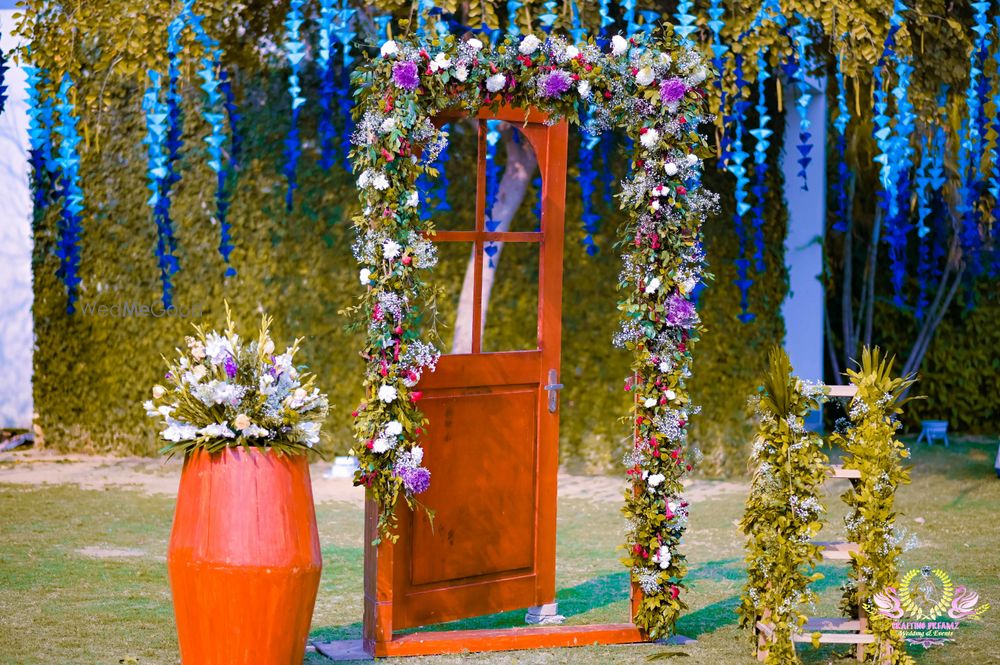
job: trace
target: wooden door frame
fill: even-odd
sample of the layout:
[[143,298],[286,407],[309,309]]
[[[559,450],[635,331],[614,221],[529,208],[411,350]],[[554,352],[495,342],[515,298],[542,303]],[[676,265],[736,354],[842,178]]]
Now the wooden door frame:
[[[647,636],[632,622],[642,598],[641,589],[633,582],[630,586],[630,621],[610,624],[528,626],[503,629],[449,630],[394,634],[392,625],[395,545],[384,539],[375,546],[379,511],[376,502],[366,493],[365,514],[363,639],[333,642],[322,645],[321,652],[335,660],[347,660],[365,657],[415,656],[468,652],[478,652],[635,643],[647,641]],[[480,110],[477,116],[479,120],[500,120],[512,123],[544,123],[549,117],[536,109],[521,109],[504,106],[496,111],[486,108]],[[539,267],[539,283],[555,279],[562,280],[562,260],[565,230],[564,225],[560,233],[546,234],[542,240],[549,252],[560,257],[560,261],[541,261]],[[541,495],[548,491],[555,497],[557,490],[558,449],[540,450],[539,469],[549,473],[539,473],[539,483],[548,482],[553,487],[539,489]],[[542,211],[551,210],[562,219],[565,214],[565,177],[554,189],[543,184]],[[549,335],[561,336],[561,307],[545,307],[540,293],[538,326]],[[547,158],[562,165],[562,172],[567,172],[567,142],[566,132]],[[475,261],[482,263],[482,239],[462,231],[440,232],[458,240],[476,240]],[[556,535],[538,534],[543,539],[539,544],[543,556],[555,561]],[[476,287],[473,309],[473,340],[480,339],[481,295]],[[518,232],[485,233],[485,241],[512,239]],[[551,573],[539,580],[539,586],[550,587],[555,595],[554,565]],[[547,350],[542,348],[543,362],[557,368],[560,350],[557,346],[554,358],[546,357]],[[476,213],[484,204],[484,182],[479,182]],[[443,113],[437,119],[456,119],[469,116],[462,113]],[[555,502],[540,501],[540,510],[555,510]],[[540,427],[558,427],[558,422],[542,418]],[[405,502],[401,498],[395,510],[407,510]],[[480,169],[479,180],[485,179],[485,172]],[[477,231],[482,232],[477,219]]]

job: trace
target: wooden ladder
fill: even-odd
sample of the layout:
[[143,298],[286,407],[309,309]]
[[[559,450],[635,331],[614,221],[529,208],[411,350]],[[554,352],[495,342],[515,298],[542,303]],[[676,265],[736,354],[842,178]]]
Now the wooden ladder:
[[[864,661],[866,645],[874,643],[876,637],[868,631],[867,614],[862,604],[859,603],[858,618],[844,618],[840,617],[826,618],[810,618],[805,625],[792,631],[792,643],[812,643],[812,634],[819,632],[819,643],[836,644],[856,644],[856,656],[859,663]],[[822,548],[821,557],[827,561],[851,562],[851,554],[859,550],[859,544],[850,542],[813,541]],[[757,641],[757,661],[764,661],[768,654],[766,647],[767,642],[774,632],[773,625],[767,622],[771,610],[764,608],[761,619],[756,623]],[[829,478],[856,480],[861,478],[860,470],[846,469],[841,465],[829,465],[828,470]],[[828,397],[853,397],[857,391],[856,385],[827,385]],[[859,598],[864,598],[864,589],[862,585],[859,589]]]

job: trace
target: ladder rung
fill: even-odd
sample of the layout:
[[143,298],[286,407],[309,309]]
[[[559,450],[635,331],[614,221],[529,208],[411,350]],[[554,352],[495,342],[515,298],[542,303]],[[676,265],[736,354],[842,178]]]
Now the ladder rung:
[[822,558],[830,560],[847,561],[851,561],[851,553],[860,551],[858,543],[844,542],[829,542],[813,541],[813,544],[822,547]]
[[846,469],[841,465],[831,465],[828,469],[829,475],[834,478],[851,479],[861,479],[861,474],[860,470],[854,469]]
[[757,630],[764,635],[769,638],[773,635],[774,630],[772,625],[768,624],[758,621],[756,624]]
[[[860,644],[868,644],[875,642],[875,636],[870,633],[820,633],[819,643]],[[793,633],[792,638],[793,642],[812,642],[812,635],[804,633]]]
[[817,617],[815,618],[810,618],[804,626],[798,630],[803,633],[838,631],[861,631],[861,621],[857,619],[852,619],[840,617],[832,618]]
[[828,396],[833,397],[854,397],[857,392],[857,387],[851,383],[846,385],[826,385],[828,392]]

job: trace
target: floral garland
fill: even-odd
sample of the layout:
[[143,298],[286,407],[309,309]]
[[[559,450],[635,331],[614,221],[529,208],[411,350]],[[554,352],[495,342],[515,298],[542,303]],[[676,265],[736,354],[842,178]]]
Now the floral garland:
[[718,201],[698,185],[705,143],[697,128],[704,122],[706,68],[699,54],[691,49],[662,50],[644,35],[611,37],[609,52],[592,43],[569,44],[564,38],[527,35],[487,44],[476,38],[437,37],[425,42],[385,42],[379,56],[358,69],[354,76],[357,100],[353,159],[363,211],[354,220],[358,236],[354,249],[365,291],[352,313],[366,331],[364,399],[354,413],[359,467],[354,483],[365,486],[380,508],[379,537],[394,540],[395,504],[401,495],[413,508],[431,480],[418,441],[426,422],[417,405],[422,394],[415,389],[423,372],[433,369],[438,357],[431,330],[420,331],[421,322],[433,321],[433,290],[422,274],[437,263],[435,249],[425,236],[433,230],[433,221],[421,219],[416,181],[422,174],[437,176],[433,164],[447,142],[447,133],[433,126],[432,116],[448,108],[473,112],[503,104],[541,110],[553,119],[586,120],[591,135],[622,127],[636,143],[633,167],[622,187],[621,207],[626,213],[618,235],[624,266],[620,279],[622,328],[614,341],[634,353],[633,374],[625,388],[634,391],[634,446],[625,459],[632,485],[624,510],[629,522],[625,562],[643,593],[635,621],[653,639],[668,634],[684,605],[679,596],[686,564],[677,549],[687,519],[681,480],[691,470],[694,459],[684,449],[686,426],[693,412],[684,383],[690,375],[691,350],[700,333],[700,319],[689,296],[705,275],[700,224]]
[[[849,541],[859,543],[859,552],[852,557],[852,565],[842,604],[844,611],[855,617],[859,605],[871,609],[874,595],[899,586],[897,563],[906,534],[895,526],[894,498],[898,485],[909,483],[909,470],[901,464],[910,455],[904,444],[895,437],[901,426],[898,417],[906,400],[905,394],[915,381],[913,377],[892,377],[893,358],[885,359],[877,346],[872,351],[865,347],[859,369],[847,371],[851,382],[859,389],[849,408],[849,421],[840,421],[831,442],[845,450],[844,468],[860,470],[861,478],[841,497],[850,506],[845,521]],[[908,664],[914,662],[906,653],[903,638],[892,626],[892,620],[876,611],[870,611],[868,617],[869,629],[877,638],[871,649],[866,649],[865,662],[886,665]],[[858,592],[863,584],[864,597]]]
[[826,398],[823,385],[806,383],[793,375],[789,358],[781,348],[775,348],[770,352],[769,367],[759,392],[748,400],[758,423],[751,456],[753,479],[740,529],[747,536],[746,549],[747,578],[738,610],[741,627],[754,629],[760,620],[773,628],[756,646],[767,650],[766,664],[797,663],[792,635],[807,619],[800,609],[817,599],[809,584],[823,577],[811,571],[821,559],[821,547],[811,542],[822,527],[822,515],[827,511],[822,500],[828,462],[820,435],[805,429],[805,417]]

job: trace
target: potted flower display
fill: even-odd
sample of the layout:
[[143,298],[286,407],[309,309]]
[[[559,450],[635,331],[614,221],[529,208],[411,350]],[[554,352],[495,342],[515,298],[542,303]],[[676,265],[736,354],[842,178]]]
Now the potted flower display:
[[164,385],[155,385],[145,406],[149,416],[162,420],[166,455],[184,454],[184,462],[167,559],[182,662],[199,665],[301,664],[321,573],[321,557],[306,453],[318,443],[320,428],[329,408],[326,396],[314,387],[314,377],[294,366],[299,340],[279,355],[269,334],[270,319],[264,316],[256,338],[242,339],[237,333],[227,308],[227,329],[221,334],[196,328],[175,361],[169,362]]

